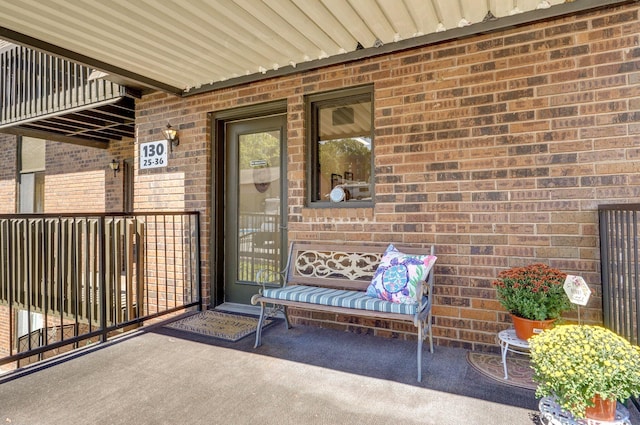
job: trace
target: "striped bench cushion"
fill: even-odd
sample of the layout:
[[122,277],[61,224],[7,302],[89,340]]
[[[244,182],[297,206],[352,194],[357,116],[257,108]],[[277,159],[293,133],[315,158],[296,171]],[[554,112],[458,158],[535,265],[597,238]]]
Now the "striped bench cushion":
[[364,310],[412,315],[416,313],[417,304],[404,304],[396,303],[368,296],[365,292],[344,290],[300,285],[292,285],[281,288],[268,288],[263,291],[263,296],[272,299],[300,302],[322,305]]

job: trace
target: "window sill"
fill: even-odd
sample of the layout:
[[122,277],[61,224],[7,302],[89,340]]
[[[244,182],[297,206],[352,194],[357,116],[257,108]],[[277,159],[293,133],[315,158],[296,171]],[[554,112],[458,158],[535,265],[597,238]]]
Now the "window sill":
[[373,208],[374,204],[372,200],[366,200],[364,201],[352,201],[340,202],[320,201],[312,202],[307,205],[308,208],[317,209],[326,209],[337,208],[341,209],[346,208]]

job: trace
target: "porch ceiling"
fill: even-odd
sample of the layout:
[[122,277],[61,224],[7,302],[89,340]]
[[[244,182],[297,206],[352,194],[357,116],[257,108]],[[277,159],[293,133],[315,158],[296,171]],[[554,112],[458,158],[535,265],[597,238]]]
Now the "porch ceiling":
[[101,1],[57,0],[2,0],[0,18],[0,38],[52,53],[106,72],[116,78],[124,77],[131,84],[183,95],[241,83],[248,81],[350,60],[415,46],[469,35],[598,7],[606,7],[627,2],[623,0],[320,0],[199,0],[189,1],[125,0]]
[[110,140],[120,140],[124,138],[133,138],[135,134],[135,103],[133,97],[124,96],[96,105],[89,105],[84,107],[74,108],[43,116],[37,116],[33,118],[20,121],[13,125],[0,127],[1,132],[11,134],[21,135],[100,148],[108,148]]

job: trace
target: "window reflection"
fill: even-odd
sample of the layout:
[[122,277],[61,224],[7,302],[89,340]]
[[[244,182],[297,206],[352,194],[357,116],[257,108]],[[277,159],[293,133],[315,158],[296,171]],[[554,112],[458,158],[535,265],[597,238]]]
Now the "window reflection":
[[317,131],[313,138],[317,142],[311,147],[315,165],[315,173],[311,177],[313,188],[311,201],[335,203],[372,200],[372,104],[370,90],[349,96],[340,93],[317,100],[311,99],[313,115],[317,121],[311,125]]

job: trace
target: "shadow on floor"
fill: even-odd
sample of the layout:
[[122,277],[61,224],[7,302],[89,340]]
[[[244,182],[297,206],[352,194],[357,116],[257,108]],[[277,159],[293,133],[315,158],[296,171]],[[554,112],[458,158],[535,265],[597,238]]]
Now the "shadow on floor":
[[154,327],[153,332],[170,336],[262,355],[361,376],[373,378],[460,395],[533,410],[537,409],[537,402],[532,391],[498,383],[481,375],[468,364],[466,358],[466,350],[446,347],[435,346],[433,355],[425,345],[423,356],[423,381],[417,383],[416,342],[390,339],[300,325],[287,330],[283,320],[278,320],[263,331],[262,345],[254,350],[255,334],[250,335],[234,343],[190,333],[179,332],[165,327]]
[[528,425],[538,423],[537,404],[533,391],[505,385],[482,376],[466,362],[466,350],[436,346],[434,355],[424,351],[422,384],[416,381],[416,342],[393,340],[298,325],[288,331],[280,320],[263,331],[263,346],[253,349],[253,335],[234,343],[167,328],[159,324],[147,327],[114,341],[7,375],[0,378],[0,420],[13,425],[96,424],[279,424],[419,424],[456,425],[491,424]]

